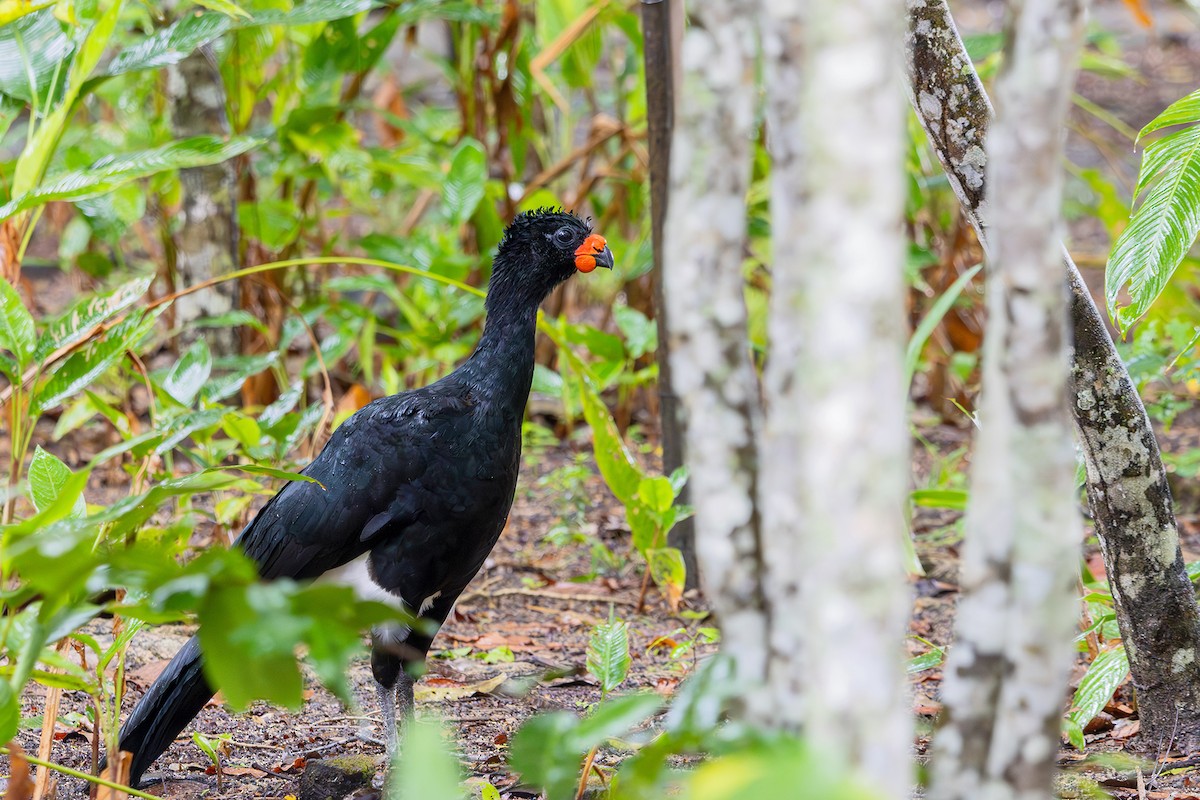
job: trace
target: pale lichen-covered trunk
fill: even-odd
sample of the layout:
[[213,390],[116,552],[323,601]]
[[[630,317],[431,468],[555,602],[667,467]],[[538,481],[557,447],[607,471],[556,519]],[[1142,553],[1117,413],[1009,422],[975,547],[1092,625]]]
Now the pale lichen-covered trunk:
[[773,258],[769,355],[764,374],[767,413],[763,441],[763,538],[772,626],[768,683],[773,721],[813,731],[817,742],[872,783],[884,797],[907,797],[911,788],[911,714],[902,664],[902,645],[909,602],[902,547],[909,458],[903,363],[903,103],[898,79],[901,8],[888,0],[764,0],[763,49],[768,101],[768,144],[771,155]]
[[[174,234],[176,291],[235,270],[238,259],[235,197],[236,181],[232,161],[181,170],[182,204],[180,224]],[[202,135],[225,135],[229,133],[222,79],[210,49],[206,47],[197,50],[167,70],[167,84],[172,130],[178,138]],[[239,330],[231,325],[201,330],[189,324],[200,318],[216,316],[237,308],[237,282],[228,281],[178,299],[174,305],[175,323],[185,344],[202,334],[216,355],[237,355],[240,349]]]
[[706,0],[691,5],[691,22],[682,42],[680,90],[676,96],[675,133],[671,149],[671,180],[664,239],[664,282],[673,289],[666,293],[672,382],[687,420],[685,439],[695,517],[696,547],[705,590],[722,624],[724,650],[736,659],[738,680],[745,687],[761,685],[766,667],[767,610],[762,596],[757,443],[761,414],[757,378],[749,356],[741,272],[746,236],[745,197],[750,178],[756,101],[755,70],[758,3],[753,0]]
[[1007,56],[997,87],[999,114],[986,140],[990,241],[988,288],[989,325],[985,342],[980,427],[973,456],[971,499],[967,517],[956,641],[946,665],[943,687],[946,720],[935,740],[931,798],[1031,798],[1048,796],[1058,747],[1061,713],[1077,613],[1075,585],[1081,528],[1074,502],[1074,463],[1066,399],[1068,367],[1067,303],[1061,264],[1061,159],[1066,110],[1082,33],[1082,0],[1025,0],[1012,4]]
[[[1141,735],[1133,744],[1159,752],[1173,747],[1190,752],[1200,749],[1200,616],[1183,563],[1164,469],[1148,417],[1086,286],[1069,256],[1063,253],[1071,299],[1074,340],[1070,394],[1075,423],[1087,465],[1087,494],[1116,605],[1117,619],[1128,654],[1132,678],[1138,694]],[[908,0],[907,52],[913,105],[972,224],[986,242],[984,198],[986,155],[981,147],[992,110],[943,0]]]

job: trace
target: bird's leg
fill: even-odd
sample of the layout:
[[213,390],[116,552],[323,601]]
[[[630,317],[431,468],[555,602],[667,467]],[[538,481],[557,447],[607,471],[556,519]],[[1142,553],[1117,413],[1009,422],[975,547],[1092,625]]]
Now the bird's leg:
[[[394,758],[398,751],[409,720],[413,715],[415,710],[414,695],[414,680],[405,669],[401,671],[392,689],[388,708],[384,713],[389,758]],[[383,699],[381,694],[381,702],[385,702]],[[399,723],[396,722],[399,715]]]

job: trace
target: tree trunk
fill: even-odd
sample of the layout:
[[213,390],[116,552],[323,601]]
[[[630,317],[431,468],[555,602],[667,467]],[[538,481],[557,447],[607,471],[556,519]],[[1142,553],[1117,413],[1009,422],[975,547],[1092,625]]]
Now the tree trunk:
[[[1131,672],[1138,695],[1142,729],[1140,744],[1163,752],[1173,747],[1190,752],[1200,749],[1200,617],[1182,561],[1169,491],[1154,434],[1142,404],[1091,297],[1070,257],[1065,252],[1075,345],[1069,391],[1074,419],[1087,464],[1087,491],[1116,606],[1118,623],[1128,650]],[[943,0],[909,0],[907,45],[911,100],[965,212],[985,243],[984,170],[986,158],[981,145],[992,115],[990,105]]]
[[981,423],[974,447],[962,569],[963,595],[958,605],[955,644],[948,658],[942,692],[947,717],[935,740],[930,797],[942,799],[1048,797],[1058,750],[1061,711],[1078,612],[1075,587],[1081,527],[1074,501],[1074,458],[1066,404],[1068,354],[1065,293],[1061,272],[1062,140],[1082,31],[1081,0],[1024,0],[1011,6],[1007,56],[996,87],[1001,111],[986,140],[991,230],[987,294],[988,328],[984,343]]
[[757,435],[761,426],[760,400],[748,343],[741,267],[746,238],[745,196],[750,182],[756,94],[755,72],[757,3],[753,0],[707,0],[692,7],[691,24],[683,39],[681,85],[670,164],[671,189],[665,225],[663,284],[681,289],[665,293],[670,332],[661,345],[668,347],[673,388],[687,417],[685,444],[689,459],[697,551],[705,590],[722,624],[724,650],[734,657],[740,685],[759,686],[765,678],[767,623],[762,587],[762,558],[758,509]]
[[[180,170],[182,197],[181,223],[173,236],[175,251],[175,291],[236,270],[238,261],[235,197],[235,177],[232,161],[219,164]],[[180,138],[209,134],[227,135],[229,131],[223,83],[210,49],[206,46],[192,53],[179,63],[167,69],[169,111],[174,134]],[[181,331],[180,337],[185,346],[202,334],[191,323],[200,318],[224,314],[238,307],[238,287],[236,282],[229,281],[178,299],[174,305],[175,324]],[[215,356],[237,355],[240,350],[238,329],[230,325],[206,329],[203,334]]]
[[[912,722],[902,657],[908,594],[903,551],[909,449],[903,369],[905,326],[903,315],[903,104],[897,85],[900,9],[888,0],[764,0],[763,51],[768,97],[768,142],[771,153],[773,258],[768,360],[763,374],[767,410],[762,450],[763,538],[772,626],[768,682],[770,724],[809,729],[837,761],[852,766],[886,797],[907,798],[910,794]],[[830,108],[839,108],[836,126],[827,117]]]
[[[663,232],[668,194],[671,140],[673,123],[675,74],[674,59],[678,49],[672,22],[684,14],[682,0],[642,0],[648,125],[649,171],[651,203],[651,229],[654,269],[652,274],[656,324],[660,343],[667,343],[670,330],[666,309],[666,289],[663,278]],[[659,371],[658,385],[664,472],[670,474],[685,463],[683,421],[679,413],[678,400],[673,392],[668,348],[663,344],[656,354]],[[699,587],[699,573],[695,550],[694,519],[689,517],[670,530],[668,544],[680,550],[686,569],[686,587]],[[690,492],[686,484],[677,499],[680,504],[690,504]]]

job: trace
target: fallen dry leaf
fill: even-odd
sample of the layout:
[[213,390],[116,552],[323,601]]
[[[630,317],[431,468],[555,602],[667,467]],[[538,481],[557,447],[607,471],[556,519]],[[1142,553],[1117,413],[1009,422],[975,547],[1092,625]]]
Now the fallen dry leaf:
[[34,782],[30,774],[29,765],[25,758],[23,749],[14,741],[8,744],[10,755],[10,770],[11,776],[3,800],[30,800],[33,794]]
[[1140,731],[1140,720],[1135,720],[1131,721],[1122,719],[1117,721],[1110,735],[1112,739],[1123,740],[1137,736]]
[[507,679],[507,675],[500,673],[492,678],[482,681],[464,684],[446,679],[427,679],[423,684],[416,687],[415,696],[418,701],[437,702],[451,702],[474,696],[478,694],[489,694],[500,686]]

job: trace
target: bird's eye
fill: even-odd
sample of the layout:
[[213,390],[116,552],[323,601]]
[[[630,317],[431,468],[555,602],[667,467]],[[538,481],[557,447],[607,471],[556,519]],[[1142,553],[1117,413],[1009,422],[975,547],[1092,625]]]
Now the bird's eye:
[[554,240],[558,243],[564,245],[570,244],[574,238],[574,233],[569,227],[561,227],[554,234]]

